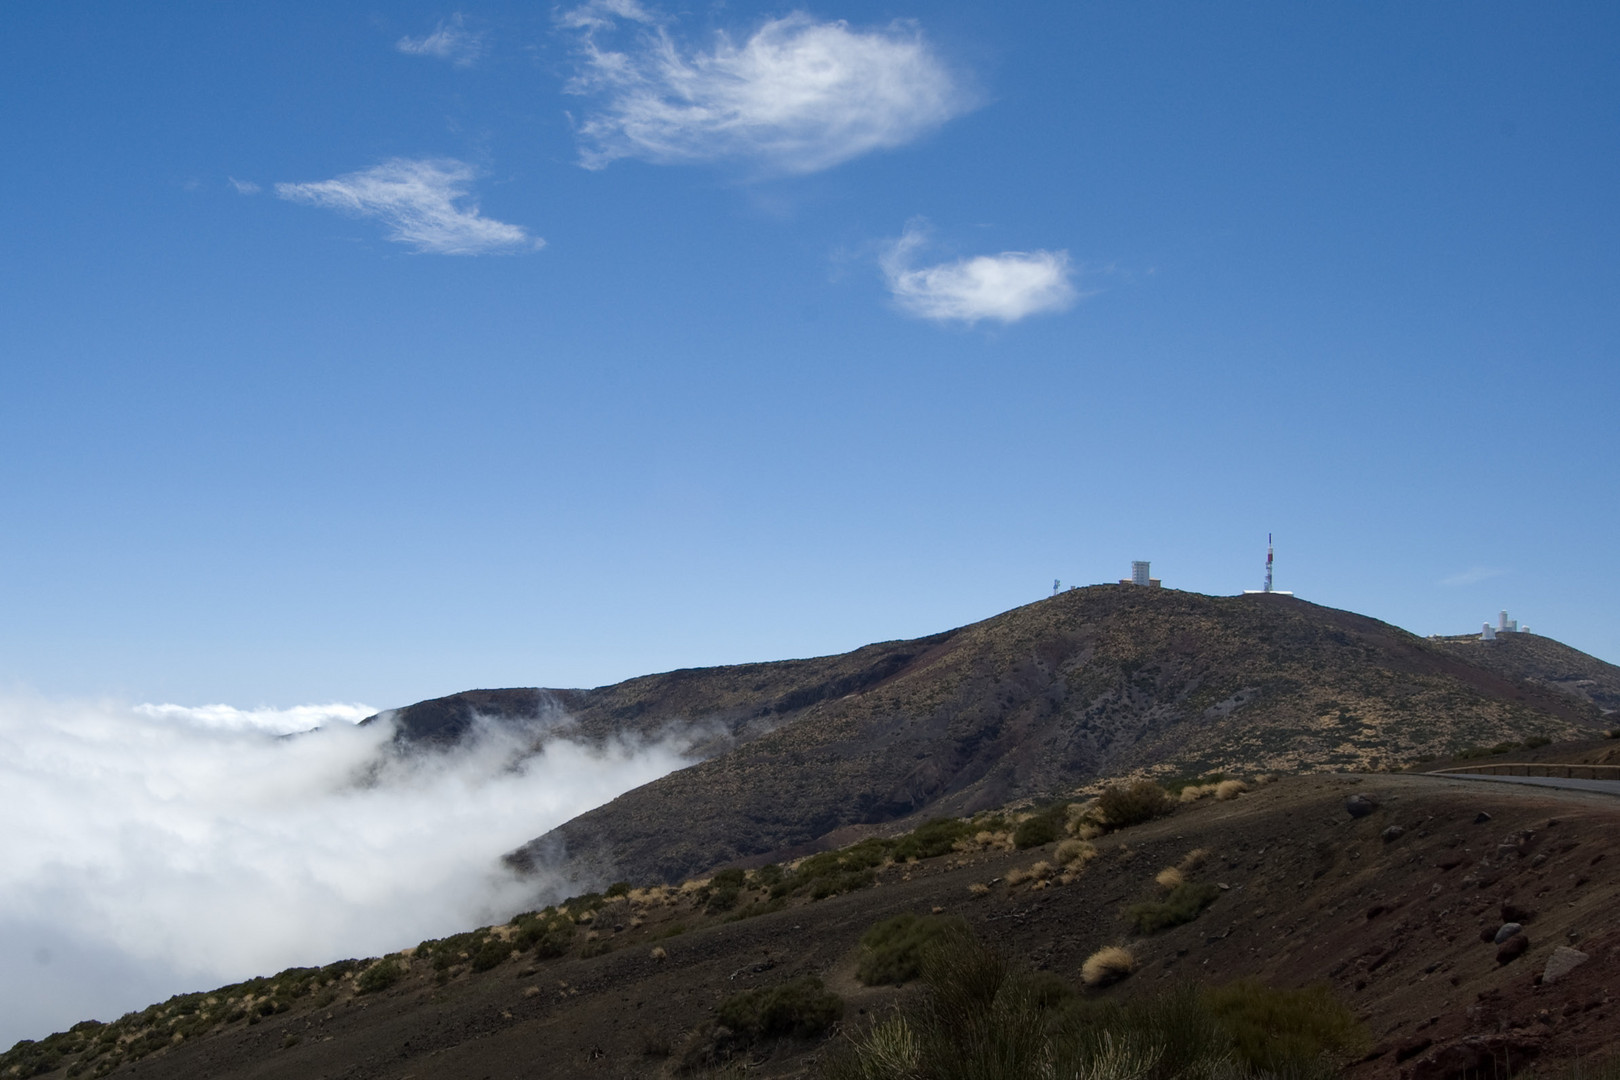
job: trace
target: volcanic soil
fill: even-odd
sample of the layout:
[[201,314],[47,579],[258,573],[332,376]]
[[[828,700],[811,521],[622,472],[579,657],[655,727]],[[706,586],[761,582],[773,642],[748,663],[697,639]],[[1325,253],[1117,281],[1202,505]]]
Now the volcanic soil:
[[[1358,1080],[1448,1080],[1495,1065],[1548,1071],[1620,1052],[1620,910],[1620,801],[1610,796],[1412,775],[1367,774],[1287,777],[1226,802],[1207,799],[1182,805],[1171,816],[1097,838],[1097,856],[1067,885],[1052,875],[1009,886],[1008,879],[1053,856],[1052,845],[1023,851],[986,850],[885,867],[871,888],[738,920],[767,894],[751,890],[727,916],[704,915],[693,891],[639,892],[611,901],[594,914],[592,957],[519,954],[480,974],[458,964],[443,983],[422,959],[391,989],[359,996],[348,980],[334,1001],[295,1003],[289,1010],[182,1040],[119,1069],[113,1075],[186,1080],[193,1078],[384,1078],[669,1077],[726,995],[815,974],[847,1002],[842,1031],[851,1032],[916,988],[866,988],[853,979],[860,935],[877,920],[901,912],[950,911],[1023,966],[1053,971],[1075,982],[1084,958],[1103,945],[1126,944],[1138,959],[1135,974],[1098,994],[1127,995],[1156,991],[1182,980],[1221,981],[1251,975],[1286,987],[1326,981],[1367,1024],[1371,1051],[1347,1073]],[[1122,909],[1156,896],[1155,874],[1199,849],[1209,853],[1193,877],[1220,885],[1219,898],[1195,921],[1150,937],[1132,938]],[[741,1056],[750,1074],[765,1077],[813,1076],[838,1034],[826,1040],[759,1043]],[[1542,978],[1559,947],[1561,961],[1586,958],[1556,980]],[[1523,925],[1506,949],[1490,940],[1506,921]],[[1346,810],[1351,796],[1364,798],[1364,817]]]

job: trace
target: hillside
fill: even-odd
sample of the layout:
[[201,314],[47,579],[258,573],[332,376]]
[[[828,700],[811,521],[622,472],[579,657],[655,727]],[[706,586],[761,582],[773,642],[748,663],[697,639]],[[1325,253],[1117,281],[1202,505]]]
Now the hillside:
[[871,646],[840,657],[667,673],[595,690],[482,692],[403,710],[399,718],[406,737],[431,725],[417,718],[505,709],[503,716],[531,715],[538,699],[565,711],[592,737],[702,724],[716,755],[614,800],[528,843],[510,857],[519,869],[558,871],[584,888],[618,879],[674,881],[717,865],[763,861],[838,841],[850,829],[939,814],[963,814],[1014,800],[1069,791],[1108,774],[1196,775],[1214,770],[1299,772],[1385,767],[1527,736],[1566,738],[1592,732],[1603,722],[1597,704],[1568,690],[1570,672],[1607,680],[1615,668],[1566,648],[1555,680],[1536,680],[1441,641],[1431,641],[1370,618],[1281,596],[1214,597],[1169,590],[1098,586],[1071,591],[929,639]]
[[[1124,945],[1135,957],[1135,973],[1114,986],[1081,990],[1087,1000],[1128,1000],[1186,982],[1217,983],[1248,975],[1290,988],[1325,980],[1368,1029],[1368,1051],[1347,1073],[1354,1080],[1464,1080],[1492,1063],[1554,1075],[1620,1052],[1613,987],[1620,976],[1620,930],[1611,901],[1620,885],[1620,804],[1610,797],[1405,775],[1285,777],[1233,799],[1182,803],[1170,817],[1109,833],[1062,875],[1045,867],[1063,860],[1055,842],[1012,851],[1004,833],[987,833],[940,856],[885,862],[847,891],[818,901],[802,891],[771,901],[768,876],[756,875],[719,906],[714,885],[589,898],[479,934],[409,950],[380,964],[345,962],[173,999],[107,1026],[90,1024],[0,1057],[0,1076],[79,1075],[198,1080],[305,1078],[669,1077],[716,1040],[716,1009],[736,994],[813,975],[844,1000],[842,1030],[853,1035],[916,992],[910,987],[866,986],[855,975],[862,934],[878,920],[903,912],[955,914],[1023,969],[1047,972],[1078,988],[1083,960],[1103,946]],[[1209,908],[1183,924],[1149,934],[1131,930],[1129,907],[1164,895],[1155,876],[1178,863],[1217,892]],[[812,1077],[842,1038],[766,1039],[739,1047],[729,1066],[762,1077]],[[1505,920],[1523,925],[1513,949],[1488,942]],[[1571,946],[1586,958],[1555,981],[1544,978]],[[1372,806],[1363,817],[1347,813],[1349,795]]]

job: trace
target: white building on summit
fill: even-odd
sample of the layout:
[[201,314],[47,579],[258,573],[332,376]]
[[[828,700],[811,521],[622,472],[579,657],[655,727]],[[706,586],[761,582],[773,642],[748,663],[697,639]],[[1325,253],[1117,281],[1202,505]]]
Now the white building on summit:
[[1132,576],[1128,579],[1121,579],[1119,583],[1123,585],[1133,585],[1156,588],[1161,587],[1161,580],[1150,577],[1150,561],[1144,560],[1134,560],[1132,564]]

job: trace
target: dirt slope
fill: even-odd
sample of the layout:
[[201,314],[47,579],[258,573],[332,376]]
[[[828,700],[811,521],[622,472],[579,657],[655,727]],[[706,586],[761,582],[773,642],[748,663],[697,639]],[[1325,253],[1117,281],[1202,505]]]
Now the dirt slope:
[[[845,1026],[855,1026],[907,990],[862,988],[852,980],[858,937],[878,917],[939,907],[956,913],[1023,964],[1074,978],[1083,959],[1101,945],[1125,943],[1138,955],[1137,973],[1105,994],[1140,994],[1183,979],[1219,981],[1250,974],[1287,986],[1327,980],[1366,1021],[1377,1047],[1351,1074],[1364,1079],[1456,1080],[1488,1058],[1553,1068],[1576,1059],[1620,1052],[1620,914],[1620,800],[1411,776],[1295,776],[1228,802],[1204,801],[1098,841],[1099,855],[1071,884],[1007,886],[1008,871],[1051,857],[1050,849],[952,856],[884,869],[876,887],[732,923],[703,917],[689,899],[609,905],[597,918],[604,955],[542,961],[519,956],[479,975],[461,971],[441,987],[422,961],[393,989],[316,1006],[305,999],[289,1011],[171,1045],[113,1075],[184,1080],[367,1078],[657,1077],[670,1075],[683,1038],[728,994],[806,974],[818,974],[849,1000]],[[1133,941],[1121,916],[1123,906],[1155,896],[1154,875],[1196,847],[1212,853],[1198,877],[1227,887],[1194,923]],[[763,1077],[811,1076],[826,1044],[786,1041],[755,1048],[749,1073]],[[1503,905],[1524,926],[1525,953],[1500,963],[1498,946],[1480,940],[1503,922]],[[1540,981],[1555,948],[1573,946],[1589,958],[1558,982]],[[1367,796],[1377,807],[1360,819],[1345,811],[1347,795]],[[974,897],[967,886],[998,880],[984,897]],[[675,937],[662,936],[676,923],[691,927]]]
[[606,728],[625,719],[722,717],[736,740],[724,754],[640,788],[566,824],[513,853],[516,866],[557,870],[596,888],[612,880],[676,880],[727,861],[759,861],[826,842],[850,827],[944,813],[957,814],[1071,788],[1099,776],[1131,773],[1198,774],[1215,769],[1288,772],[1376,767],[1532,735],[1560,738],[1588,735],[1602,723],[1597,705],[1547,683],[1473,663],[1455,649],[1365,617],[1279,596],[1219,597],[1125,586],[1100,586],[1072,591],[924,641],[876,646],[845,658],[672,673],[567,698],[584,723]]

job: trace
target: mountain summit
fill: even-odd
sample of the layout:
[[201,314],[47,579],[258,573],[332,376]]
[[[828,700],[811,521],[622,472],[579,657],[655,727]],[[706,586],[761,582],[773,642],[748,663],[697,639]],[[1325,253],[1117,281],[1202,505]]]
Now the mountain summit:
[[668,672],[591,690],[483,690],[421,703],[394,713],[398,740],[407,747],[452,744],[477,722],[535,725],[537,746],[556,722],[588,741],[687,732],[702,761],[621,796],[521,846],[507,860],[521,870],[560,870],[575,880],[675,881],[717,865],[799,853],[899,819],[955,814],[1066,792],[1106,776],[1381,768],[1508,740],[1589,735],[1620,692],[1620,669],[1548,639],[1524,633],[1474,648],[1463,639],[1425,639],[1368,617],[1275,595],[1213,596],[1123,585],[1075,589],[956,630],[910,641],[875,644],[839,656]]

